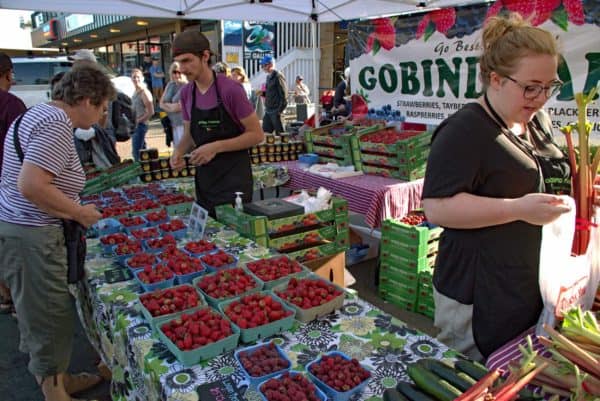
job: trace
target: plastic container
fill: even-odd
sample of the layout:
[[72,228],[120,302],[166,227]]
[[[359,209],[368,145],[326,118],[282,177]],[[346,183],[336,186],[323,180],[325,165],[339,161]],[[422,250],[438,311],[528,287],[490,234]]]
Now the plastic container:
[[[227,264],[217,267],[215,267],[206,263],[201,259],[201,262],[205,268],[208,272],[214,272],[227,269],[230,268],[236,267],[239,260],[236,256],[229,253],[227,254],[231,256],[232,256],[234,260],[232,263]],[[218,252],[218,250],[215,252],[209,252],[209,254],[213,254]]]
[[160,230],[160,231],[162,234],[163,235],[171,234],[172,235],[178,240],[183,238],[187,235],[188,227],[186,226],[185,228],[175,231],[168,231]]
[[134,272],[134,276],[137,282],[138,282],[145,292],[150,292],[154,291],[158,289],[163,289],[168,288],[173,286],[175,281],[175,273],[172,278],[164,280],[160,282],[149,284],[143,282],[139,279],[139,275],[144,270],[140,269]]
[[306,153],[304,154],[300,154],[298,158],[298,161],[303,164],[307,165],[309,167],[313,165],[314,164],[318,163],[319,159],[319,155],[312,153]]
[[[205,252],[195,253],[185,248],[185,246],[184,244],[183,251],[185,252],[189,255],[194,258],[199,258],[205,255],[205,254],[218,251],[218,247],[213,242],[207,241],[210,242],[213,246],[214,244],[214,248],[206,251]],[[189,241],[192,242],[199,242],[197,241]]]
[[346,265],[348,266],[356,264],[362,260],[368,255],[370,246],[367,244],[354,244],[356,245],[351,245],[350,249],[346,251]]
[[[306,365],[306,371],[309,378],[325,393],[329,400],[334,401],[348,401],[354,394],[362,392],[369,382],[370,377],[351,389],[345,392],[339,392],[326,384],[310,372],[310,367],[314,364],[320,362],[323,355],[330,356],[340,356],[346,360],[351,360],[351,358],[342,352],[337,351],[333,351],[322,355],[322,356]],[[363,369],[368,370],[364,365],[360,364]]]
[[[297,263],[299,264],[302,269],[302,271],[283,276],[279,278],[274,280],[266,281],[262,280],[259,276],[250,269],[249,265],[254,264],[261,261],[259,260],[246,263],[246,268],[251,274],[264,282],[264,289],[269,290],[279,286],[286,283],[289,279],[293,277],[298,278],[305,276],[312,272],[304,266],[300,264],[296,261],[292,260],[283,255],[292,263]],[[279,255],[274,257],[265,260],[278,259],[282,257],[283,256]]]
[[[257,341],[257,340],[266,338],[281,332],[289,330],[292,327],[296,313],[294,309],[289,307],[288,305],[271,291],[262,291],[259,293],[266,295],[271,295],[274,301],[280,302],[284,310],[292,312],[292,314],[284,318],[259,326],[254,328],[242,329],[240,327],[240,341],[244,343],[249,343]],[[220,312],[227,316],[225,312],[226,307],[231,303],[243,297],[239,296],[231,300],[220,302],[218,306]]]
[[[114,251],[119,243],[111,244],[106,244],[102,243],[101,239],[105,237],[106,236],[102,236],[100,239],[100,246],[104,255],[114,255]],[[122,233],[113,233],[111,234],[106,234],[109,235],[118,234],[127,237],[126,234]]]
[[143,216],[136,216],[134,217],[138,217],[143,220],[143,224],[136,225],[132,226],[123,226],[125,231],[126,232],[131,235],[132,235],[132,231],[141,229],[147,227],[147,222]]
[[264,283],[259,279],[254,276],[249,272],[243,269],[256,283],[255,287],[241,294],[235,296],[223,298],[215,298],[205,293],[198,285],[198,284],[204,277],[209,276],[215,276],[219,272],[214,272],[207,274],[202,275],[197,277],[192,280],[192,284],[196,289],[204,298],[210,306],[217,308],[221,302],[232,300],[239,297],[260,291],[263,289]]
[[[124,261],[125,266],[130,269],[132,273],[136,273],[134,272],[144,269],[145,266],[137,267],[131,266],[130,264],[130,260],[137,255],[140,254],[140,253],[136,254],[135,254],[128,258]],[[156,266],[157,263],[158,265],[158,260],[155,256],[154,261],[151,265],[152,267]],[[147,252],[143,252],[141,253],[146,253],[149,254]]]
[[97,227],[98,236],[103,236],[116,233],[121,232],[123,227],[120,222],[116,219],[112,218],[106,218],[98,221],[95,226]]
[[[210,359],[216,356],[234,349],[237,347],[240,334],[239,329],[236,325],[232,324],[227,317],[222,315],[224,319],[228,320],[230,323],[233,334],[216,342],[202,346],[193,350],[185,351],[179,349],[162,331],[161,326],[171,320],[180,316],[184,312],[180,312],[169,318],[155,318],[155,324],[159,338],[183,365],[187,367],[198,364],[201,361]],[[210,309],[219,314],[221,313],[211,308]]]
[[[331,282],[327,281],[326,282],[342,292],[339,296],[324,304],[314,307],[308,309],[304,309],[290,302],[284,300],[285,304],[295,310],[296,314],[296,320],[304,323],[309,322],[323,316],[327,315],[337,309],[339,309],[343,306],[345,295],[344,289]],[[285,291],[287,287],[287,282],[273,288],[273,292]],[[313,275],[309,278],[324,281],[315,275]]]
[[[199,277],[205,274],[206,270],[203,265],[201,270],[182,275],[175,274],[176,279],[175,282],[177,284],[192,284],[194,279]],[[202,293],[201,296],[203,296]]]
[[164,246],[157,248],[150,247],[148,243],[149,240],[142,240],[142,245],[144,250],[149,253],[157,254],[157,255],[161,253],[170,245],[176,246],[176,243],[172,244],[168,244]]
[[240,360],[240,354],[246,352],[253,353],[258,349],[267,346],[270,342],[265,342],[256,345],[243,348],[239,349],[234,352],[234,357],[238,363],[243,373],[250,383],[250,385],[256,387],[260,383],[272,377],[280,375],[286,371],[288,371],[291,369],[292,363],[283,350],[279,346],[275,344],[275,348],[280,356],[287,361],[289,367],[261,376],[251,376],[249,372],[244,368]]
[[[324,392],[315,385],[315,395],[322,401],[328,401],[327,396]],[[264,381],[260,382],[257,386],[257,389],[263,401],[268,401],[268,400],[261,389],[262,385],[267,381],[271,379],[272,378],[269,378]],[[299,375],[303,374],[295,372],[290,370],[289,375],[292,377]],[[274,377],[276,379],[280,378],[283,374],[281,374]]]
[[[202,296],[199,293],[198,298],[198,304],[194,307],[193,307],[172,313],[158,316],[153,316],[144,305],[141,301],[140,296],[138,296],[139,307],[144,317],[150,324],[153,329],[156,330],[156,322],[161,319],[164,320],[170,320],[174,318],[182,313],[191,313],[197,310],[207,307],[206,303]],[[181,286],[177,286],[172,288],[182,287]],[[154,290],[157,291],[163,291],[161,290]],[[148,293],[143,294],[147,295]],[[186,285],[190,287],[192,286]]]

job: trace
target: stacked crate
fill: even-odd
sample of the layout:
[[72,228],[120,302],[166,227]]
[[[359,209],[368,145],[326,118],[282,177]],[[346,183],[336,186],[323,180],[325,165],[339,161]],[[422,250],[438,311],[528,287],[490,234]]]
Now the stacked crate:
[[431,271],[424,271],[419,273],[418,284],[418,292],[416,308],[416,312],[420,314],[424,315],[433,319],[434,315],[435,308],[433,294],[433,286],[432,282],[433,272]]
[[349,221],[347,201],[340,198],[333,198],[331,207],[325,210],[270,220],[263,216],[255,216],[236,210],[232,205],[222,205],[216,207],[217,220],[232,227],[236,231],[263,246],[268,247],[280,253],[286,254],[291,258],[303,262],[346,251],[349,247]]
[[379,292],[382,298],[391,302],[403,309],[411,311],[417,311],[420,278],[427,274],[431,275],[438,249],[438,243],[442,228],[437,227],[431,228],[425,223],[413,225],[409,219],[405,218],[409,223],[388,219],[383,222],[382,229],[380,261],[381,261],[379,283]]
[[[305,134],[305,140],[307,152],[317,154],[321,163],[333,162],[341,166],[354,166],[357,171],[361,170],[360,158],[357,134],[357,130],[351,126],[347,126],[341,123],[332,124],[306,131]],[[376,127],[368,130],[377,129]]]
[[393,128],[385,128],[373,132],[361,133],[359,140],[360,155],[363,173],[395,178],[408,181],[424,177],[432,131],[397,131]]

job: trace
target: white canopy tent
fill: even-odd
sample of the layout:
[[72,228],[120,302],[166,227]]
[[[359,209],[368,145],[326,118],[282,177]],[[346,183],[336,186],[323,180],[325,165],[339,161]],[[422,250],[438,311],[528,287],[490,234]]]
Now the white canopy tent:
[[[139,17],[174,18],[184,19],[247,20],[293,22],[312,22],[313,77],[313,86],[312,91],[317,97],[318,87],[319,67],[316,61],[318,49],[316,24],[320,22],[331,22],[345,20],[364,19],[420,12],[430,9],[478,3],[492,0],[271,0],[267,3],[260,0],[87,0],[0,0],[0,8],[90,14],[109,14]],[[315,111],[318,115],[318,100]],[[317,125],[319,119],[315,118]]]

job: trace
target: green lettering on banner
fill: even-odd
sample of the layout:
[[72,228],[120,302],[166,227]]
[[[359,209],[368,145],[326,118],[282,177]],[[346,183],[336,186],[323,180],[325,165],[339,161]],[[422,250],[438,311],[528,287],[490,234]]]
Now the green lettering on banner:
[[574,99],[573,83],[570,71],[567,63],[564,57],[560,55],[557,73],[560,80],[565,83],[557,96],[557,100],[564,101],[570,101]]
[[429,97],[433,96],[432,81],[431,67],[433,63],[431,60],[422,60],[421,64],[423,68],[424,82],[423,94],[425,97]]
[[[375,69],[371,66],[367,66],[360,70],[358,77],[360,86],[367,90],[373,90],[375,87],[377,82],[375,78],[372,77],[373,74],[374,76]],[[366,75],[368,72],[371,76],[371,79],[370,77],[367,81]]]
[[380,85],[383,90],[388,93],[392,93],[396,91],[398,86],[398,79],[397,74],[395,68],[392,64],[386,63],[381,68],[379,72],[379,77]]
[[[584,93],[588,94],[591,90],[597,86],[600,79],[600,53],[587,53],[585,56],[586,60],[588,60],[588,71],[586,81],[584,87]],[[598,99],[599,95],[600,94],[596,94],[594,99]]]
[[457,56],[452,59],[455,69],[453,72],[449,67],[444,59],[436,59],[436,64],[438,68],[439,86],[436,95],[441,98],[445,97],[445,93],[443,88],[444,82],[448,83],[449,88],[456,98],[460,97],[459,96],[460,70],[460,66],[463,60]]
[[420,89],[419,81],[416,75],[417,73],[417,63],[410,61],[412,62],[403,62],[399,64],[401,72],[401,94],[409,94],[413,95],[418,93]]
[[468,99],[472,99],[480,97],[483,93],[483,91],[477,91],[476,87],[478,80],[478,73],[479,57],[468,57],[464,59],[468,66],[467,75],[467,86],[466,91],[464,96]]

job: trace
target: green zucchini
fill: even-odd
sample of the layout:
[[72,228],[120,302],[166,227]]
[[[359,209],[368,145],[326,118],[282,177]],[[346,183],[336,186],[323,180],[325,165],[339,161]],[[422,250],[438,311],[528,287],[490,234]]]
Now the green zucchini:
[[477,381],[486,375],[488,371],[485,367],[479,363],[462,359],[458,359],[454,364],[455,368],[465,373],[469,376]]
[[431,395],[440,401],[452,401],[463,393],[462,392],[438,376],[418,364],[415,363],[408,365],[407,372],[410,378],[415,382],[417,386],[425,392]]
[[407,398],[411,401],[437,401],[424,393],[418,390],[414,385],[404,382],[399,382],[396,386],[396,390],[401,393]]
[[417,362],[430,371],[448,382],[459,390],[463,392],[467,390],[477,382],[467,375],[468,379],[459,376],[457,371],[456,371],[451,367],[438,360],[432,359],[422,359]]
[[394,388],[388,388],[384,391],[383,396],[383,401],[411,401],[398,391]]

